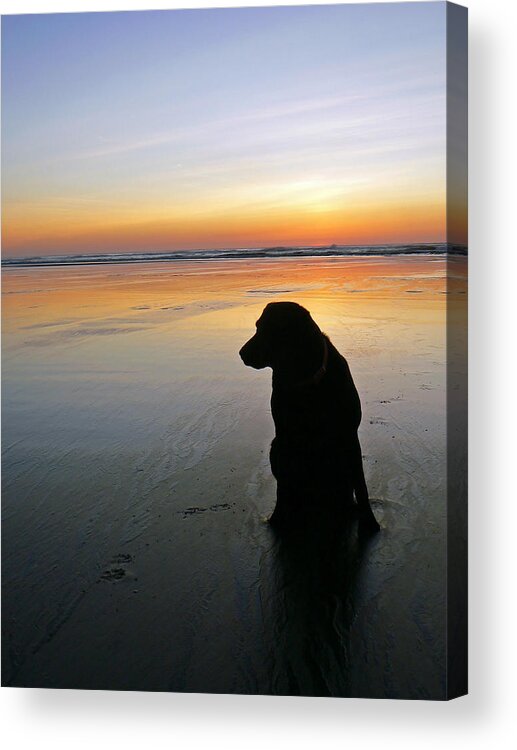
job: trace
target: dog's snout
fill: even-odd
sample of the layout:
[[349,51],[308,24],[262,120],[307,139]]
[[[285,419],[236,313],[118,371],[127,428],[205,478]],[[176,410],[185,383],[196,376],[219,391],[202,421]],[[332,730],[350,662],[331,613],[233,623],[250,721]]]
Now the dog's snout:
[[253,341],[254,337],[246,342],[242,347],[239,352],[239,354],[243,362],[247,366],[253,366]]
[[249,342],[247,342],[247,343],[243,345],[239,352],[239,355],[245,365],[248,365],[247,356],[247,346]]
[[267,358],[260,341],[257,339],[257,335],[255,335],[240,348],[239,354],[244,364],[255,369],[261,369],[269,365]]

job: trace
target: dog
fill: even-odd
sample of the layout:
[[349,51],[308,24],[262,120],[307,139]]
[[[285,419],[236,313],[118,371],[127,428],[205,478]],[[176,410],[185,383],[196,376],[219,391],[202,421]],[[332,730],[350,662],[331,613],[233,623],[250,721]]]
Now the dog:
[[308,310],[295,302],[275,302],[267,305],[256,324],[256,333],[240,350],[239,354],[245,365],[257,369],[271,367],[273,372],[271,408],[276,432],[269,451],[272,472],[277,482],[277,502],[269,523],[282,527],[291,526],[302,516],[310,520],[325,514],[330,520],[344,517],[355,511],[365,529],[376,532],[380,528],[371,509],[364,473],[358,430],[361,419],[361,402],[347,362],[313,320]]

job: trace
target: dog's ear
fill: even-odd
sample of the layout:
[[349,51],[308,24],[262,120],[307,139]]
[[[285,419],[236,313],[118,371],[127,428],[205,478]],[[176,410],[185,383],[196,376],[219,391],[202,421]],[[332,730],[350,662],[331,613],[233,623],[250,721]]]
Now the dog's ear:
[[321,331],[311,316],[308,310],[295,303],[274,303],[265,310],[267,320],[268,338],[270,342],[271,362],[273,369],[296,378],[301,373],[316,367],[321,357]]
[[313,319],[309,311],[300,305],[296,305],[290,312],[287,326],[288,332],[290,337],[296,339],[300,344],[307,343],[308,339],[321,333],[319,328]]
[[299,312],[295,317],[295,323],[294,328],[302,335],[306,334],[319,333],[319,329],[308,310],[300,305]]

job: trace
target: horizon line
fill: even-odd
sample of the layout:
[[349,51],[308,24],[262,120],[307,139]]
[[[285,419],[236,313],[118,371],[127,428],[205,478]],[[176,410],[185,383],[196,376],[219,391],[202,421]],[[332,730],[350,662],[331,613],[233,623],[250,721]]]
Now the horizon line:
[[170,251],[138,251],[101,253],[97,252],[1,257],[1,266],[44,265],[73,265],[75,261],[89,263],[145,262],[177,260],[225,260],[286,258],[293,257],[345,257],[365,255],[418,254],[449,254],[465,254],[468,249],[467,243],[439,241],[433,242],[380,243],[360,244],[290,245],[213,248],[208,247],[193,249],[178,249]]

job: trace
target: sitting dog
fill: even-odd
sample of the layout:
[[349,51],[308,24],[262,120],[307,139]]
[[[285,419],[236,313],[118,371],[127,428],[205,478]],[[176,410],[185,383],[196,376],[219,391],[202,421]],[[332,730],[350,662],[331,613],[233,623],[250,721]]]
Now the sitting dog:
[[277,503],[269,522],[283,526],[292,526],[302,516],[309,518],[324,515],[333,520],[343,516],[354,507],[367,530],[375,531],[380,529],[371,509],[364,475],[358,429],[361,419],[361,404],[347,362],[313,320],[308,310],[293,302],[275,302],[267,305],[256,324],[256,333],[238,352],[245,365],[258,369],[271,367],[273,372],[271,407],[275,428],[275,437],[271,445],[270,458],[272,472],[277,481]]

